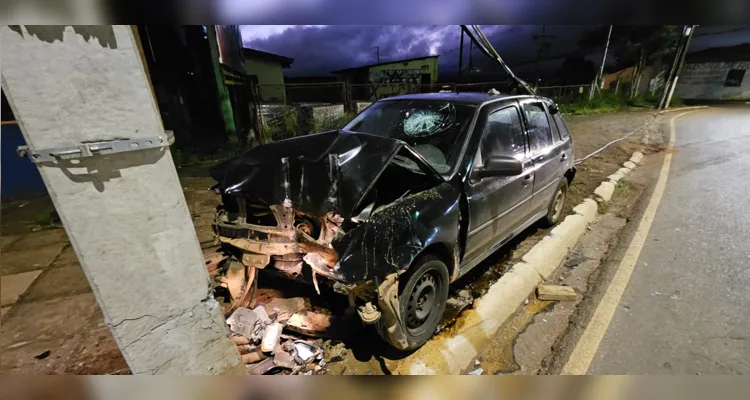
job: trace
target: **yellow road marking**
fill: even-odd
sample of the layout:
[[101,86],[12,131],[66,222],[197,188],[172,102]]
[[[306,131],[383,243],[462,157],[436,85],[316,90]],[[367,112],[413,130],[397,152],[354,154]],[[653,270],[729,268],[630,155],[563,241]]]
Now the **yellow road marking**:
[[582,375],[586,374],[610,323],[633,271],[649,232],[666,185],[671,162],[675,138],[675,120],[684,115],[698,110],[694,110],[678,114],[670,119],[670,137],[660,174],[650,201],[631,242],[617,270],[586,328],[561,372],[562,375]]

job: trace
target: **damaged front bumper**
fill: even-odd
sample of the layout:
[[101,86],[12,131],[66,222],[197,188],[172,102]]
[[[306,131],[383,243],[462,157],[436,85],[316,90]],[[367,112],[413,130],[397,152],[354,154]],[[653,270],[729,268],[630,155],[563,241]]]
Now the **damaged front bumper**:
[[[232,252],[246,266],[261,269],[271,267],[292,280],[304,280],[304,267],[309,267],[314,282],[319,274],[334,281],[345,282],[343,276],[338,273],[338,256],[330,243],[339,231],[343,219],[336,214],[330,213],[322,218],[309,217],[296,211],[291,207],[280,205],[274,205],[267,208],[257,207],[262,210],[255,215],[270,212],[276,221],[276,226],[247,223],[247,214],[221,211],[217,214],[214,224],[214,228],[220,242]],[[317,232],[317,238],[312,237]]]

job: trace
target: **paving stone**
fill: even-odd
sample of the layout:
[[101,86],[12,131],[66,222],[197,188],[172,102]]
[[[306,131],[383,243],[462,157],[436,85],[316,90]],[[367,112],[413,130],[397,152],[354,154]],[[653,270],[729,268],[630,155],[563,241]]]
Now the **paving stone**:
[[47,268],[61,251],[65,245],[64,243],[57,243],[45,246],[23,250],[3,251],[0,255],[0,275],[4,276],[14,274]]
[[79,262],[78,258],[72,246],[67,246],[58,256],[54,261],[53,267],[67,265],[71,263],[75,263]]
[[0,276],[0,306],[7,306],[16,303],[18,299],[32,284],[43,271],[42,269],[10,275]]
[[0,250],[4,250],[10,245],[16,241],[23,237],[23,235],[9,235],[5,236],[0,236]]
[[82,268],[79,263],[75,262],[62,266],[56,266],[45,271],[36,281],[27,292],[23,299],[24,302],[29,302],[67,295],[87,293],[91,293],[91,288]]
[[16,242],[10,245],[7,250],[12,251],[30,249],[35,249],[39,247],[62,243],[65,244],[69,242],[67,235],[64,229],[46,229],[28,234]]
[[0,328],[0,350],[5,358],[5,350],[12,346],[16,347],[25,342],[33,342],[48,341],[72,337],[85,327],[99,309],[93,294],[89,293],[74,296],[60,297],[44,301],[18,303],[14,307],[14,312],[7,317]]

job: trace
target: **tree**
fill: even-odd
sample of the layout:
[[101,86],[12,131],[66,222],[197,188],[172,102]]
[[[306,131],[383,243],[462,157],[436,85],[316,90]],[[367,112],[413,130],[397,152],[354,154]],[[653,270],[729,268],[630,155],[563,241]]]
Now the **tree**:
[[557,74],[562,84],[568,85],[571,84],[580,84],[592,81],[596,74],[596,67],[593,61],[587,60],[582,56],[572,55],[574,56],[567,56],[562,63]]

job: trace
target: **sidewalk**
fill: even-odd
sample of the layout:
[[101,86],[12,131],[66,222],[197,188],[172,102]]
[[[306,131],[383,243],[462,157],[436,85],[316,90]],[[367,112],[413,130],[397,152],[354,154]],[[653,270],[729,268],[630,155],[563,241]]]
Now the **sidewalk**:
[[[104,320],[88,282],[64,230],[57,228],[26,232],[22,228],[8,229],[4,226],[3,233],[10,231],[10,235],[0,237],[0,278],[2,301],[0,329],[0,373],[27,374],[94,374],[129,373],[127,366]],[[184,178],[182,182],[185,195],[202,247],[212,247],[213,243],[210,226],[214,210],[219,201],[218,196],[207,190],[211,185],[210,178]],[[43,202],[49,199],[36,199]]]

